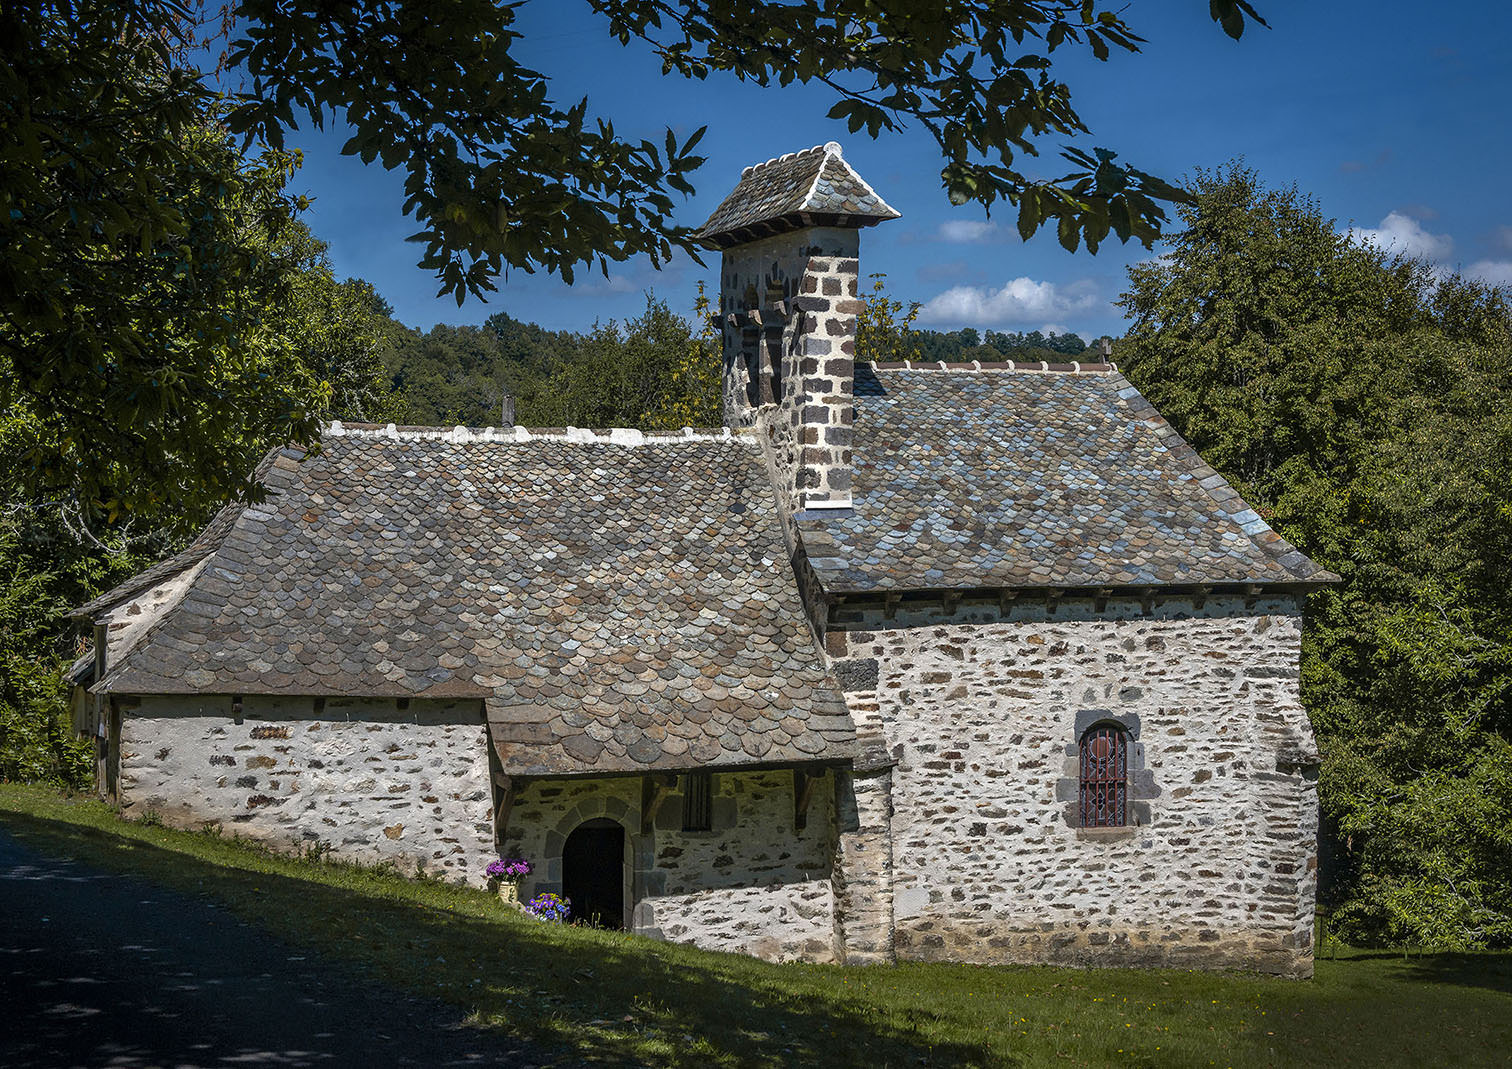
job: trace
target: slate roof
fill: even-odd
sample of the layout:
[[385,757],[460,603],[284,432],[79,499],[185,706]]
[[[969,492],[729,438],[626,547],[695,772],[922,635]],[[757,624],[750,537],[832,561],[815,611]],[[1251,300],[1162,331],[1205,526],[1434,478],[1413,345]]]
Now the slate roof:
[[269,500],[216,519],[209,561],[189,592],[94,689],[119,693],[231,693],[482,698],[505,770],[517,774],[605,772],[846,759],[854,750],[854,727],[812,641],[787,558],[774,499],[754,440],[726,435],[683,438],[505,433],[348,431],[337,427],[316,456],[280,450],[265,474]]
[[[145,591],[204,559],[221,543],[245,507],[242,503],[232,503],[222,508],[194,541],[182,551],[141,572],[72,611],[69,616],[77,620],[91,619],[109,607]],[[278,454],[273,451],[260,463],[253,477],[258,481],[265,479]],[[86,657],[92,663],[93,653]]]
[[825,589],[834,593],[971,588],[1037,588],[1318,583],[1336,581],[1273,531],[1177,434],[1125,378],[1113,371],[973,370],[969,364],[942,371],[885,365],[856,369],[853,510],[834,516],[800,514],[798,523],[812,565]]
[[723,247],[802,226],[830,224],[864,226],[900,217],[842,158],[839,144],[833,142],[783,156],[745,169],[738,184],[694,235],[709,247]]

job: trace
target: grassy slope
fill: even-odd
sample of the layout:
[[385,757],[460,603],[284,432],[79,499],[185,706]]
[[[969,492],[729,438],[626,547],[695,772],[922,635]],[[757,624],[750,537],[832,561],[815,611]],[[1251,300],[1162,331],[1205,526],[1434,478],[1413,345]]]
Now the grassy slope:
[[386,982],[447,1001],[480,1024],[505,1028],[563,1049],[563,1065],[586,1061],[687,1066],[781,1064],[882,1067],[924,1065],[1377,1066],[1506,1065],[1512,1048],[1512,955],[1420,956],[1350,952],[1320,963],[1312,983],[1171,971],[1108,971],[911,964],[890,969],[771,964],[624,935],[560,927],[507,913],[486,893],[343,866],[284,859],[235,841],[122,822],[98,802],[65,799],[47,790],[0,784],[0,824],[40,849],[221,901],[247,919],[348,960]]

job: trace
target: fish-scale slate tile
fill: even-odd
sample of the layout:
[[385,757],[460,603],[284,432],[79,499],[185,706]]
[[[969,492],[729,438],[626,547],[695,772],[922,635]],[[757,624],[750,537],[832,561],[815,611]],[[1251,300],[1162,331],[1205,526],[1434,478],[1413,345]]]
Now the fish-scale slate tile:
[[742,439],[657,440],[634,446],[538,437],[528,441],[452,441],[380,434],[330,436],[315,457],[285,449],[266,470],[267,502],[239,509],[190,592],[95,689],[117,693],[275,693],[320,696],[477,697],[484,700],[493,739],[506,770],[518,774],[601,772],[846,759],[855,747],[845,704],[811,640],[756,442]]
[[[158,563],[72,611],[71,616],[78,621],[92,619],[109,607],[145,591],[202,560],[220,546],[245,507],[238,502],[222,508],[194,541],[179,553]],[[279,453],[274,451],[264,458],[254,473],[254,481],[265,480]],[[92,652],[87,659],[92,663]]]
[[730,245],[735,235],[742,239],[803,225],[801,215],[817,217],[815,221],[842,216],[852,226],[869,225],[900,216],[843,160],[839,144],[831,142],[746,168],[738,184],[694,235],[710,246]]
[[799,525],[811,563],[825,589],[832,593],[932,589],[1107,587],[1331,582],[1336,580],[1275,533],[1176,433],[1123,377],[1115,372],[978,371],[959,365],[951,370],[857,367],[855,393],[853,510],[835,517],[800,513]]

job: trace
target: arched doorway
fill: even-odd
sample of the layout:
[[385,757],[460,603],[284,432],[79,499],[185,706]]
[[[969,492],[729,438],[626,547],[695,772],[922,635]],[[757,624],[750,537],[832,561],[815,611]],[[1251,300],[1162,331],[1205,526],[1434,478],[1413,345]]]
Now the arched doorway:
[[562,854],[563,894],[571,903],[572,921],[609,929],[623,929],[624,903],[624,831],[620,824],[607,818],[597,818],[580,824],[566,839]]

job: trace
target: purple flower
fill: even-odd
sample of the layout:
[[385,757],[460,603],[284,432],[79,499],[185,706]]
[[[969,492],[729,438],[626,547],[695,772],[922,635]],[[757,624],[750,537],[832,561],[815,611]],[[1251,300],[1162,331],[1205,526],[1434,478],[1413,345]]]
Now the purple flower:
[[550,892],[543,892],[538,894],[525,905],[525,911],[541,920],[560,923],[566,921],[570,915],[570,901]]
[[485,871],[489,877],[497,879],[519,879],[530,874],[533,870],[531,864],[523,858],[511,857],[498,859],[488,864]]

